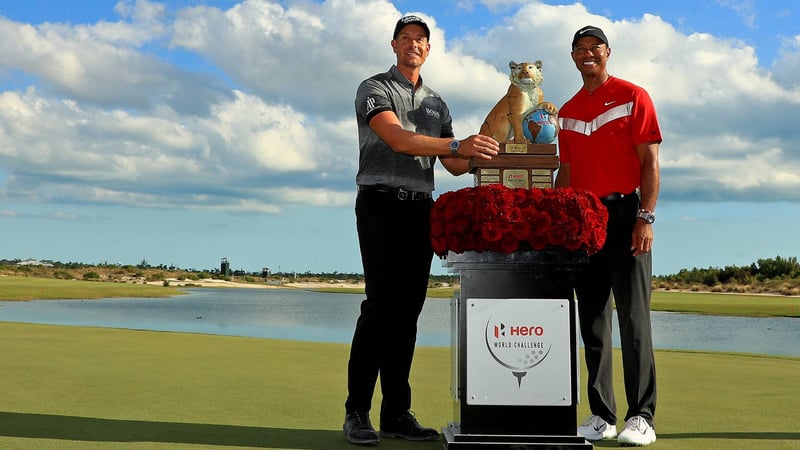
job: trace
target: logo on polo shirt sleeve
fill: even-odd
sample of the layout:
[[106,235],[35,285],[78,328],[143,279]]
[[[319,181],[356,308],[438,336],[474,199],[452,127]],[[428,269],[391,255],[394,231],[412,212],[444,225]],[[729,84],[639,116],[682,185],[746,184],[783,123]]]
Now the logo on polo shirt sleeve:
[[440,119],[441,115],[440,111],[427,107],[425,109],[427,115],[433,117],[437,119]]
[[366,113],[368,114],[373,110],[376,108],[376,101],[374,97],[370,96],[371,97],[367,97],[365,101],[366,105]]

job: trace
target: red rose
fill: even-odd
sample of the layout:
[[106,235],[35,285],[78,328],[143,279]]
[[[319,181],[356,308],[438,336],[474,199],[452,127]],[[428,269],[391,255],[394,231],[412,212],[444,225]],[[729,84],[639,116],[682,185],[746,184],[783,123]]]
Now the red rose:
[[437,199],[431,214],[431,241],[436,254],[442,256],[451,251],[458,253],[469,250],[508,253],[518,250],[520,246],[538,250],[550,247],[557,247],[572,251],[582,250],[590,254],[600,251],[605,240],[607,211],[597,197],[589,192],[570,188],[540,189],[511,189],[496,183],[444,193]]

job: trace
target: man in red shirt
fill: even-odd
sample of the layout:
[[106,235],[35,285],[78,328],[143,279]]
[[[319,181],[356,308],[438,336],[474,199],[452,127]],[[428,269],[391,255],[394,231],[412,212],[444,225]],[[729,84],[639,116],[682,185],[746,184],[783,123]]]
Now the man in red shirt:
[[[592,415],[578,427],[578,433],[590,440],[617,438],[621,444],[643,446],[655,442],[656,436],[653,426],[656,402],[656,377],[651,335],[650,308],[654,211],[659,190],[658,150],[662,139],[655,109],[649,95],[644,89],[629,82],[609,75],[605,66],[612,52],[603,30],[587,25],[576,32],[573,39],[571,56],[582,77],[583,86],[559,111],[560,130],[558,138],[561,165],[557,175],[556,186],[588,189],[599,197],[609,212],[606,243],[601,251],[591,256],[586,267],[578,274],[575,287],[588,376],[588,399]],[[612,293],[619,323],[627,404],[626,425],[618,436],[612,370]]]

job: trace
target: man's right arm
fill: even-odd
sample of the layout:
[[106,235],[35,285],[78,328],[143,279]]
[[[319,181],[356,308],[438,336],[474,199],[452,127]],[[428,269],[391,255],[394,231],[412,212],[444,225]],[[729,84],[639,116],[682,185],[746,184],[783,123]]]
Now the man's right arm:
[[[370,128],[388,145],[397,152],[413,156],[428,156],[451,157],[450,143],[454,138],[432,137],[403,129],[399,120],[393,111],[384,111],[373,116],[369,123]],[[499,143],[489,136],[474,135],[460,141],[459,157],[464,158],[476,157],[484,159],[490,159],[499,152]]]

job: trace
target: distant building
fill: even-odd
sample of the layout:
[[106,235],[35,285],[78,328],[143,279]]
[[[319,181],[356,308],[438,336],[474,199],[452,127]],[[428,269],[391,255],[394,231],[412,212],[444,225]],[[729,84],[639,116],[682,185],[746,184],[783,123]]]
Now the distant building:
[[227,259],[228,258],[222,258],[220,266],[220,271],[221,275],[226,276],[230,276],[231,274],[230,265]]
[[49,267],[53,267],[53,264],[48,263],[39,261],[34,259],[26,259],[28,260],[21,261],[16,264],[19,266],[34,266]]

